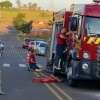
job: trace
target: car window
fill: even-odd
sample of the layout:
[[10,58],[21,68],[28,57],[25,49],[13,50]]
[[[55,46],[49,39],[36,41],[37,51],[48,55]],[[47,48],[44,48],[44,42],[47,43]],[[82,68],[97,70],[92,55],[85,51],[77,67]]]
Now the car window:
[[34,44],[34,41],[30,41],[29,44]]
[[36,43],[32,42],[30,43],[33,45]]
[[46,44],[44,43],[40,43],[40,47],[46,47]]
[[25,42],[29,42],[31,40],[29,39],[25,39]]
[[39,45],[40,42],[36,42],[36,45]]

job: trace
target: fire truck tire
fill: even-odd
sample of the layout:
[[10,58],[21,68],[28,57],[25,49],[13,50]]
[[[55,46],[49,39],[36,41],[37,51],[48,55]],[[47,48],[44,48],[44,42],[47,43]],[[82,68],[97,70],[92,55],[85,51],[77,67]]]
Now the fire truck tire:
[[60,71],[55,68],[53,68],[53,75],[57,75],[55,76],[59,75],[60,72],[58,72]]
[[67,70],[67,84],[72,87],[75,87],[76,85],[76,80],[72,79],[72,67],[69,67]]
[[58,71],[55,69],[54,68],[53,75],[58,75]]

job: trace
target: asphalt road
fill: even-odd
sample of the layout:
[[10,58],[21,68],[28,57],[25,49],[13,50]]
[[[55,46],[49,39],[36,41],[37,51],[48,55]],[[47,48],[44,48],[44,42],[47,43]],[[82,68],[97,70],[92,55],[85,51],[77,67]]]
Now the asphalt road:
[[[35,77],[37,77],[46,74],[43,72],[35,72],[31,73],[27,71],[27,66],[25,58],[26,54],[26,51],[21,48],[21,42],[16,39],[16,31],[10,29],[9,34],[2,36],[0,36],[0,39],[4,41],[6,46],[4,53],[2,57],[0,57],[0,69],[2,72],[2,91],[6,92],[5,93],[4,95],[0,95],[0,100],[100,100],[100,85],[94,82],[83,82],[76,88],[72,88],[68,86],[66,81],[57,83],[50,83],[52,84],[46,83],[45,84],[39,83],[32,83],[32,79]],[[39,64],[43,66],[44,69],[45,67],[46,59],[43,57],[37,57],[37,60]]]

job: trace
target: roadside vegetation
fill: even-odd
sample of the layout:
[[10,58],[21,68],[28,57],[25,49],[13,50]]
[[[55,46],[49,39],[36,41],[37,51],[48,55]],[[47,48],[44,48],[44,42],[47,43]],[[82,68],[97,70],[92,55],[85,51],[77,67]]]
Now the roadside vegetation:
[[[1,32],[3,28],[9,26],[13,26],[22,33],[25,34],[30,33],[30,29],[28,28],[27,30],[25,26],[31,22],[29,21],[33,21],[32,26],[31,24],[32,30],[36,29],[40,29],[44,28],[46,29],[50,29],[51,27],[50,23],[53,21],[51,21],[52,19],[52,12],[50,11],[41,9],[37,4],[34,4],[30,3],[26,5],[27,4],[25,4],[21,6],[20,7],[20,3],[16,8],[14,8],[12,3],[9,1],[2,1],[4,2],[0,2],[0,30]],[[38,33],[34,35],[34,31],[31,32],[33,33],[29,34],[36,38],[43,38],[47,39],[49,37],[49,33],[45,34],[47,33],[43,34],[38,34]]]

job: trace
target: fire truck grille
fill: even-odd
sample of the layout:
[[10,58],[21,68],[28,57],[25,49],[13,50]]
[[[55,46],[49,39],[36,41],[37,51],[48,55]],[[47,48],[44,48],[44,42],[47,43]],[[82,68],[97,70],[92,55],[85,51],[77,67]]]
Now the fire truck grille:
[[97,48],[97,58],[96,71],[96,77],[100,78],[100,44]]

